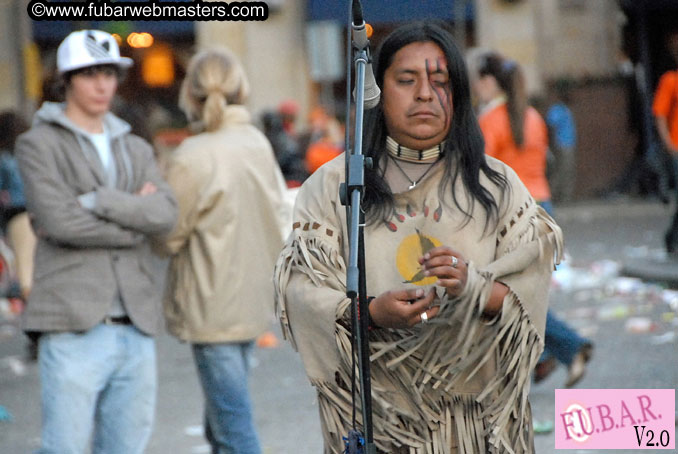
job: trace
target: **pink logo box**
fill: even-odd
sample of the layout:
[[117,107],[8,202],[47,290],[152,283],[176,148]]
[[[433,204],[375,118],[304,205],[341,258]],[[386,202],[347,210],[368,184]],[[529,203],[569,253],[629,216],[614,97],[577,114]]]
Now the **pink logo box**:
[[675,449],[675,389],[556,389],[555,394],[555,449]]

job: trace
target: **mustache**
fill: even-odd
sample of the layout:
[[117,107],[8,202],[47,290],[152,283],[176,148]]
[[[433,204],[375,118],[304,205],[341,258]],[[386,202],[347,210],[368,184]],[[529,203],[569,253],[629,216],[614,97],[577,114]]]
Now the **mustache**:
[[443,113],[441,107],[433,104],[424,108],[420,107],[422,106],[415,107],[407,110],[406,113],[407,116],[414,116],[418,114],[424,113],[431,114],[438,117],[442,116]]

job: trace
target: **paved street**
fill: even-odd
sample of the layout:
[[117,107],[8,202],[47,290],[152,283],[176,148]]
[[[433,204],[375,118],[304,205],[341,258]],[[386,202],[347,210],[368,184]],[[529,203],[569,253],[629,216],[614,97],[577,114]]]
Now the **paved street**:
[[[656,202],[613,200],[556,208],[557,219],[563,228],[570,260],[554,276],[552,306],[557,313],[595,343],[594,357],[586,375],[577,387],[584,388],[675,388],[678,381],[678,368],[676,307],[669,306],[671,294],[664,287],[618,277],[616,271],[628,262],[633,263],[648,259],[665,260],[669,269],[673,264],[662,256],[662,234],[673,211]],[[251,381],[257,421],[266,453],[315,454],[323,452],[314,394],[304,375],[300,359],[282,340],[277,348],[258,348]],[[189,349],[168,336],[159,338],[159,381],[157,424],[147,454],[177,454],[210,453],[201,433],[202,398]],[[0,453],[29,453],[39,445],[39,388],[36,365],[24,362],[25,339],[7,323],[0,327],[0,404],[11,414],[11,419],[0,421]],[[544,382],[533,386],[531,397],[536,420],[553,421],[555,388],[563,387],[567,372],[561,367]],[[555,453],[553,433],[536,437],[537,454]]]

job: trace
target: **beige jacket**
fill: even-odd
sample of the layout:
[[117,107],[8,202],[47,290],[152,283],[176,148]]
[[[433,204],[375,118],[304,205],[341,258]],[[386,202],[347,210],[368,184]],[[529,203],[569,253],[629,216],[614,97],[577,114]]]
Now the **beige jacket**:
[[171,258],[164,303],[168,330],[179,339],[194,343],[234,342],[252,340],[269,327],[273,317],[273,296],[272,275],[275,262],[282,245],[281,219],[283,179],[268,141],[250,122],[248,113],[243,106],[228,106],[223,127],[215,132],[203,133],[187,139],[175,150],[168,163],[167,180],[175,192],[179,207],[179,217],[176,227],[165,239],[161,247]]
[[[381,452],[419,454],[533,453],[528,395],[530,374],[543,348],[543,338],[550,274],[563,249],[560,228],[533,200],[514,172],[496,159],[488,158],[489,165],[509,179],[511,197],[505,196],[482,175],[481,182],[492,193],[499,206],[499,223],[485,231],[485,214],[479,203],[469,204],[460,180],[455,185],[456,198],[473,217],[469,222],[451,201],[439,199],[443,166],[438,166],[415,189],[394,195],[394,213],[388,220],[365,227],[367,295],[376,295],[397,288],[436,287],[436,278],[422,276],[418,258],[431,248],[443,244],[457,249],[468,261],[468,280],[463,294],[450,300],[439,287],[441,310],[430,323],[406,330],[377,329],[370,332],[373,420],[376,445]],[[302,187],[295,206],[293,230],[281,254],[276,270],[277,302],[284,335],[300,353],[311,383],[316,387],[327,454],[343,453],[343,439],[351,425],[351,346],[345,283],[347,250],[344,207],[339,203],[339,185],[344,179],[343,156],[320,168]],[[495,279],[510,287],[501,315],[490,321],[480,317]]]

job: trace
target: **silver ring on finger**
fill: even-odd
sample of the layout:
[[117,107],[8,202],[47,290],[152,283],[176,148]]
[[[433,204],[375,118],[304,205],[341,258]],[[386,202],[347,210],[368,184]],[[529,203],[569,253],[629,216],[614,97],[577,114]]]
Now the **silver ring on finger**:
[[457,268],[458,262],[459,262],[457,257],[455,256],[451,256],[452,262],[451,266],[454,268]]
[[425,311],[420,314],[421,323],[424,324],[428,322],[428,316],[426,311]]

